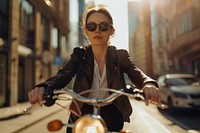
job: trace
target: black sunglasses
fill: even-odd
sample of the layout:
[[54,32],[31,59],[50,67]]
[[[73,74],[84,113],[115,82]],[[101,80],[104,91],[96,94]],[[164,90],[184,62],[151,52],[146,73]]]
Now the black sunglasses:
[[99,24],[94,23],[96,22],[91,22],[87,24],[86,23],[86,28],[87,30],[92,32],[96,30],[98,25],[100,31],[108,31],[109,27],[110,29],[110,24],[106,22],[102,22]]

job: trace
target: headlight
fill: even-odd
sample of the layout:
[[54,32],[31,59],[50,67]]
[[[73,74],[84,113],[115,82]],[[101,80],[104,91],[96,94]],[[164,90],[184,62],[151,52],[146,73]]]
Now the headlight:
[[77,120],[74,125],[73,132],[74,133],[106,133],[107,131],[107,129],[105,123],[101,117],[100,116],[90,115],[86,115],[82,117]]
[[180,98],[185,98],[186,100],[187,96],[187,95],[183,93],[178,92],[174,92],[174,96]]

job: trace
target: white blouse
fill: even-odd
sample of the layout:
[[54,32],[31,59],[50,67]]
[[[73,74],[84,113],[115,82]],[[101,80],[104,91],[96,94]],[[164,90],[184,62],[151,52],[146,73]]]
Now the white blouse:
[[93,80],[91,88],[93,90],[95,90],[91,92],[89,96],[91,98],[104,98],[110,95],[109,94],[107,91],[99,91],[102,87],[103,89],[107,88],[108,89],[107,81],[106,72],[106,65],[104,65],[102,76],[100,76],[100,71],[97,63],[95,57],[94,60],[94,67]]

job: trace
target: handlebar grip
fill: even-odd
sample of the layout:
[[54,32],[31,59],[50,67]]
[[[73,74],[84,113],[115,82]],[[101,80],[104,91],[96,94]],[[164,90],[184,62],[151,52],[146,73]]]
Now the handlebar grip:
[[54,97],[55,93],[54,95],[53,90],[54,89],[48,88],[46,89],[45,90],[44,98],[45,102],[44,105],[49,107],[50,106],[51,106],[55,103],[56,99]]

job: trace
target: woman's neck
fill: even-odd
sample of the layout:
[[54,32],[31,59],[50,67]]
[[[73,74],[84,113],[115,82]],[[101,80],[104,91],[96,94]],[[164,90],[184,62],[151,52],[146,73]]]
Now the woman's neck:
[[106,47],[102,46],[95,46],[97,47],[92,47],[93,52],[94,56],[95,59],[98,65],[99,69],[100,75],[102,75],[104,66],[106,61],[106,58],[107,46]]
[[95,58],[97,61],[102,60],[103,57],[104,59],[106,54],[107,48],[107,46],[92,46],[93,53]]

